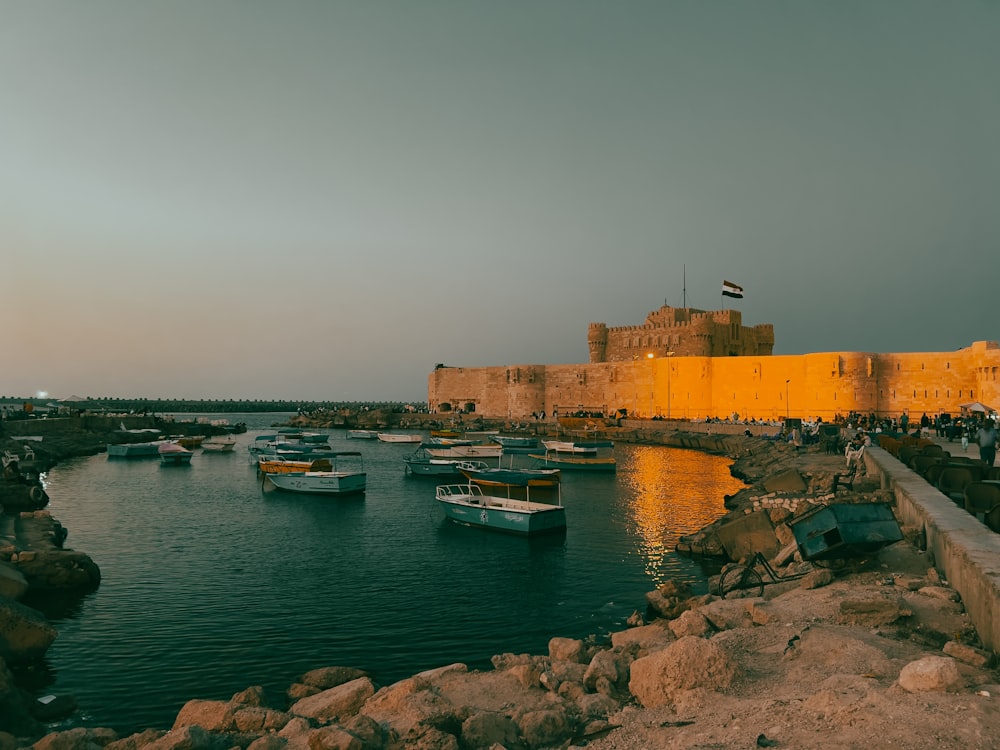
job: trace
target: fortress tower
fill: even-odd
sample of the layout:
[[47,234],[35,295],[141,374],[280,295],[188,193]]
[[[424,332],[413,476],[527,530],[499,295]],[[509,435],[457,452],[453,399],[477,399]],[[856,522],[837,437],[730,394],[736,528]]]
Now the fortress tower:
[[741,313],[736,310],[705,311],[693,308],[676,308],[665,305],[649,314],[642,326],[625,326],[609,328],[604,323],[591,323],[588,332],[588,343],[591,363],[630,361],[647,357],[650,353],[658,357],[667,355],[716,357],[729,356],[770,356],[773,350],[774,340],[773,326],[768,324],[749,327],[743,326]]

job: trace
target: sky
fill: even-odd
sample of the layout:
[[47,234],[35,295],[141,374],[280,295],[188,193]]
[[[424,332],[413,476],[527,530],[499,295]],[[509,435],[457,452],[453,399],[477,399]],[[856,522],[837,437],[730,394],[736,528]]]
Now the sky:
[[[774,324],[776,353],[950,351],[1000,337],[1000,3],[995,0],[349,0],[87,0],[0,0],[0,327],[0,396],[403,401],[426,401],[428,376],[437,363],[468,367],[588,362],[587,324],[640,325],[660,305],[740,309],[744,325]],[[742,301],[720,296],[724,279],[744,287]]]

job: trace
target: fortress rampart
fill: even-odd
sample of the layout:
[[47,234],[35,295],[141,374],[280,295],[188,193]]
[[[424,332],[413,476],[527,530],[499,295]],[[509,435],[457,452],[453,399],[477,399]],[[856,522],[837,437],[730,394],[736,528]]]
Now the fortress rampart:
[[[739,312],[729,310],[710,313],[688,310],[691,319],[659,327],[647,325],[658,312],[666,320],[675,320],[681,309],[661,308],[644,325],[610,329],[593,323],[588,330],[591,364],[513,365],[486,368],[438,367],[428,378],[428,404],[433,412],[460,410],[491,417],[523,419],[540,412],[564,415],[580,411],[610,414],[625,408],[630,416],[649,418],[698,419],[733,416],[769,420],[793,417],[829,420],[854,411],[882,415],[958,413],[960,404],[978,400],[991,406],[1000,406],[1000,345],[994,341],[980,341],[958,351],[909,353],[828,352],[797,355],[771,355],[773,326],[742,327]],[[686,352],[727,348],[737,338],[749,347],[746,331],[760,331],[762,339],[753,338],[753,346],[767,351],[734,356]],[[705,327],[719,326],[719,321],[739,328],[739,336],[730,336],[719,345]],[[612,344],[611,332],[618,332],[617,343]],[[681,337],[682,331],[693,337],[691,341]]]

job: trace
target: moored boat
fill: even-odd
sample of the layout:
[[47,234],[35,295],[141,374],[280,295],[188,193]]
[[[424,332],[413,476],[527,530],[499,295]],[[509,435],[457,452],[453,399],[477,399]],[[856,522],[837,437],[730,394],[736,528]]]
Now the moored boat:
[[410,434],[386,433],[380,432],[376,434],[379,441],[389,443],[419,443],[423,441],[422,436],[416,433]]
[[292,473],[310,471],[333,471],[332,461],[328,458],[322,458],[310,460],[300,460],[288,459],[278,456],[260,456],[258,463],[258,469],[262,474]]
[[150,441],[150,442],[115,444],[107,444],[107,454],[109,458],[132,458],[155,457],[159,455],[159,446],[165,441]]
[[457,458],[441,458],[433,456],[426,448],[422,447],[409,456],[404,457],[406,471],[416,476],[461,476],[458,466],[465,459]]
[[561,480],[561,473],[559,469],[536,469],[489,467],[481,462],[463,462],[458,465],[459,470],[471,483],[484,487],[526,487],[553,488],[557,486]]
[[232,453],[235,447],[236,441],[234,436],[230,434],[209,437],[201,443],[202,450],[207,453]]
[[499,458],[503,452],[503,448],[495,444],[490,445],[482,444],[473,444],[471,445],[459,445],[443,446],[439,448],[432,447],[428,447],[427,451],[436,458],[466,459]]
[[168,441],[161,444],[158,448],[158,453],[162,464],[167,465],[186,465],[190,464],[193,452],[174,441]]
[[543,454],[528,454],[530,458],[543,468],[552,468],[573,471],[616,472],[616,460],[612,455],[600,456],[595,454],[585,455],[560,452],[556,450],[548,450]]
[[170,440],[181,446],[189,450],[200,447],[205,439],[205,435],[194,435],[190,436],[172,436]]
[[[518,499],[485,493],[482,487],[471,482],[467,484],[441,485],[436,488],[436,499],[444,510],[446,518],[458,524],[478,527],[494,531],[529,536],[564,531],[566,527],[565,508],[560,504],[542,503],[526,499]],[[526,492],[530,493],[530,488],[525,487]]]
[[[357,451],[336,451],[331,455],[332,471],[307,471],[283,473],[269,473],[264,475],[265,479],[279,489],[294,493],[339,496],[363,494],[366,490],[366,473],[363,466],[362,454]],[[338,467],[339,460],[344,458],[357,459],[358,468],[353,470],[343,470]]]
[[373,440],[378,439],[378,430],[358,429],[349,429],[346,435],[348,439],[362,439]]

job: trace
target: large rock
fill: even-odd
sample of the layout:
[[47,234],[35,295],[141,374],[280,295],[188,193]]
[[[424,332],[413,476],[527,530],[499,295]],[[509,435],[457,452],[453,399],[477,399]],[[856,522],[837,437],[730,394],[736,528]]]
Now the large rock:
[[28,582],[22,573],[13,566],[7,563],[0,562],[0,597],[16,600],[21,599],[28,589]]
[[700,688],[711,690],[723,689],[730,685],[735,675],[735,667],[725,652],[711,641],[688,635],[655,654],[635,660],[631,665],[629,688],[640,704],[646,707],[654,707],[670,703],[678,691]]
[[375,694],[375,686],[369,677],[362,677],[299,700],[289,708],[289,712],[296,715],[314,719],[333,720],[341,720],[356,714],[368,699]]
[[947,657],[929,656],[907,664],[900,672],[899,685],[908,692],[949,691],[956,690],[962,687],[963,682],[955,660]]
[[40,612],[10,599],[0,599],[0,656],[12,664],[33,661],[42,658],[57,636],[57,631]]
[[19,552],[11,561],[24,576],[32,592],[47,592],[90,591],[98,588],[101,578],[100,569],[88,555],[76,551],[54,548],[46,550]]
[[758,551],[769,559],[778,553],[781,547],[769,515],[765,510],[743,515],[721,524],[717,531],[717,535],[729,559],[735,561],[747,559]]

